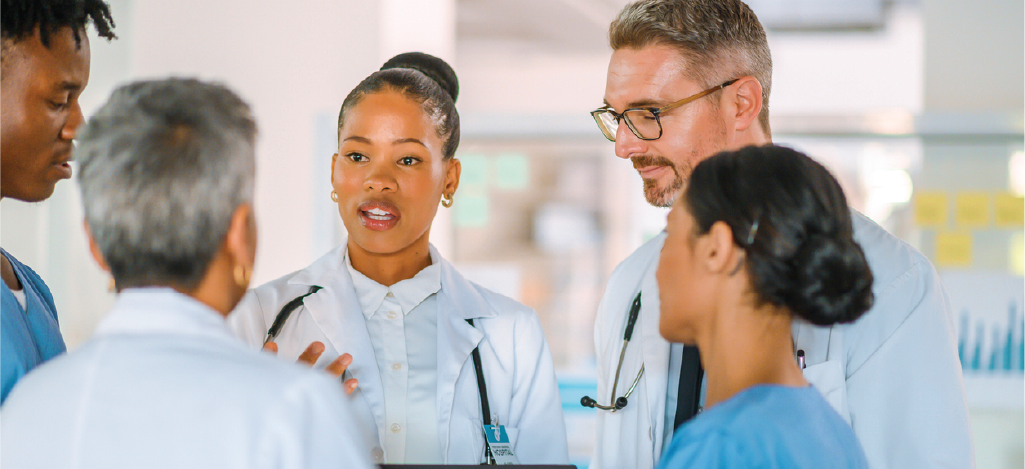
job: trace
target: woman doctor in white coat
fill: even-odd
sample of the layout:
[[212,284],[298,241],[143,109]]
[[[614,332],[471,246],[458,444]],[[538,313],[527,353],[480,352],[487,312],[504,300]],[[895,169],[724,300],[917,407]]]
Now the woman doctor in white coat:
[[[332,195],[348,233],[347,241],[304,269],[277,279],[250,292],[232,315],[233,328],[250,344],[258,347],[273,338],[280,356],[294,361],[314,341],[325,346],[316,367],[336,366],[352,357],[345,376],[347,388],[359,382],[350,397],[369,450],[378,462],[473,464],[487,461],[484,424],[502,425],[521,464],[568,463],[567,437],[551,354],[536,313],[524,305],[469,282],[429,244],[429,232],[439,204],[450,207],[459,182],[460,162],[453,157],[459,141],[459,117],[454,104],[458,91],[456,74],[443,60],[422,53],[397,55],[353,89],[343,102],[339,118],[339,147],[331,166]],[[475,368],[475,348],[479,353],[480,369]],[[278,326],[271,337],[267,334],[278,318]]]

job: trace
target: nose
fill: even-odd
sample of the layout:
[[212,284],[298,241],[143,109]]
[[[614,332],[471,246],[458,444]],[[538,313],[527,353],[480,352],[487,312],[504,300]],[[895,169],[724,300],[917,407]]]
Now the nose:
[[373,167],[368,174],[364,182],[364,190],[375,192],[394,192],[397,188],[397,183],[390,168]]
[[634,155],[646,152],[646,142],[636,137],[624,121],[617,127],[615,146],[615,150],[616,156],[624,159],[628,159]]
[[84,116],[79,103],[76,98],[70,105],[69,113],[64,125],[61,130],[61,138],[65,140],[72,140],[76,137],[77,130],[84,122]]

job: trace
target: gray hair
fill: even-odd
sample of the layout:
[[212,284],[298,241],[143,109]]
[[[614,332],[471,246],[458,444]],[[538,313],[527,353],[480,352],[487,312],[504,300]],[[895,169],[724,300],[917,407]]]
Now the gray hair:
[[249,106],[226,87],[190,79],[171,78],[163,80],[134,82],[119,88],[80,132],[75,157],[79,162],[79,177],[86,222],[119,288],[147,286],[176,286],[189,290],[197,287],[227,234],[234,213],[241,204],[252,203],[255,172],[254,152],[256,125]]
[[740,0],[640,0],[625,6],[608,30],[611,49],[632,48],[638,49],[651,45],[665,45],[675,48],[687,62],[685,66],[688,77],[696,81],[705,89],[745,75],[753,76],[761,83],[763,101],[759,121],[766,134],[770,135],[769,118],[769,97],[771,89],[772,61],[765,31],[756,16],[748,6]]

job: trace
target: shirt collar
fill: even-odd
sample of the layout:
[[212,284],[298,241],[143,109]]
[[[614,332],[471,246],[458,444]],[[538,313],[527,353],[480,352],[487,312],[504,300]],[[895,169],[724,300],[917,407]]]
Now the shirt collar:
[[155,333],[205,336],[212,338],[236,341],[230,331],[223,316],[213,309],[193,298],[166,287],[128,288],[119,294],[111,310],[98,325],[96,331],[96,335],[121,334],[151,334]]
[[408,315],[412,310],[433,294],[441,290],[441,269],[438,261],[440,257],[433,246],[429,246],[430,251],[431,264],[423,269],[410,279],[403,280],[389,287],[384,286],[360,273],[352,267],[347,249],[344,257],[346,266],[352,279],[363,313],[367,319],[371,318],[381,307],[385,300],[388,299],[398,304],[404,314]]

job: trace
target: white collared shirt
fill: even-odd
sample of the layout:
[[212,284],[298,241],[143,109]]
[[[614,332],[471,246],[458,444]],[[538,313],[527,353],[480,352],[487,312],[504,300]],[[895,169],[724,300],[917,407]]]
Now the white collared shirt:
[[14,300],[16,300],[18,304],[22,305],[22,310],[26,310],[25,309],[29,303],[29,298],[25,294],[25,289],[20,290],[11,290],[10,293],[14,295]]
[[325,375],[248,348],[232,336],[222,315],[192,298],[166,288],[126,289],[98,327],[95,336],[78,350],[45,363],[21,380],[4,403],[2,425],[2,467],[124,468],[371,468],[340,385]]
[[441,288],[441,270],[432,247],[431,254],[432,263],[411,278],[387,287],[354,270],[346,250],[345,261],[364,315],[380,373],[384,392],[385,416],[384,446],[387,462],[392,464],[413,463],[440,463],[444,461],[438,433],[437,404],[437,294]]

